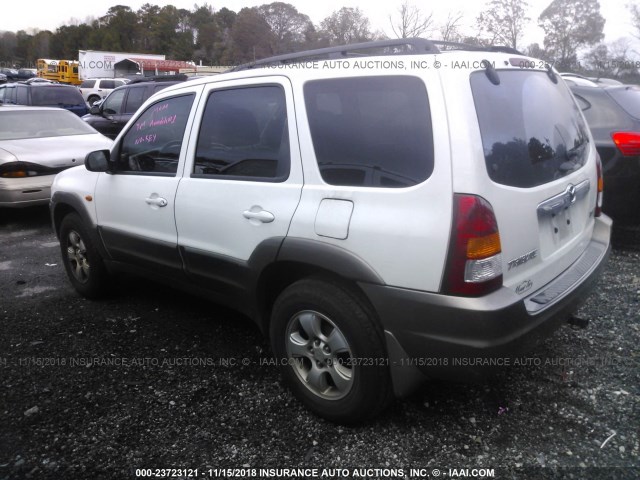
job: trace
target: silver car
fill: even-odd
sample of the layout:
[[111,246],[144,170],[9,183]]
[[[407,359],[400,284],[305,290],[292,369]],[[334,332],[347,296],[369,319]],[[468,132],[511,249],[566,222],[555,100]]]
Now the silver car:
[[98,132],[75,115],[64,109],[40,107],[12,106],[0,106],[0,207],[21,207],[49,203],[50,188],[56,173],[71,167],[83,164],[86,154],[97,149],[110,149],[112,141]]

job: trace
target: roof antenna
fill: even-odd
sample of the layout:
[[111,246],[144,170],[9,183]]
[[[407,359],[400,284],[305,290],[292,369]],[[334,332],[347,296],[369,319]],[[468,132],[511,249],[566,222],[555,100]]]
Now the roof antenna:
[[554,71],[553,73],[552,66],[549,64],[547,63],[545,64],[546,68],[546,72],[549,77],[554,84],[557,84],[558,82],[558,78]]
[[497,72],[491,63],[487,60],[482,60],[481,65],[485,70],[485,74],[492,84],[496,85],[500,85],[500,79]]

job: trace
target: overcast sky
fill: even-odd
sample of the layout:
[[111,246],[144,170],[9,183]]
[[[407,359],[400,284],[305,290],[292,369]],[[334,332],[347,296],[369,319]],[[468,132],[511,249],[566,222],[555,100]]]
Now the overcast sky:
[[[71,20],[81,23],[92,17],[96,18],[104,15],[110,7],[119,4],[126,4],[135,11],[144,3],[152,3],[160,6],[171,4],[179,8],[193,10],[195,2],[201,5],[207,3],[217,9],[224,7],[237,12],[242,8],[261,5],[270,1],[234,0],[225,0],[205,2],[201,0],[176,0],[168,2],[136,0],[123,1],[113,0],[84,0],[80,1],[48,0],[4,0],[0,20],[0,31],[5,30],[13,31],[34,29],[54,31],[59,26],[69,24]],[[333,12],[343,7],[359,7],[369,18],[374,30],[380,30],[392,37],[389,20],[389,15],[396,15],[402,0],[391,0],[376,2],[361,0],[327,0],[315,1],[291,0],[285,3],[293,4],[301,13],[307,14],[316,25]],[[486,2],[481,0],[451,0],[430,2],[409,0],[409,3],[417,6],[425,13],[431,11],[436,24],[446,21],[448,13],[463,12],[464,31],[475,34],[475,19]],[[624,36],[631,36],[632,28],[628,11],[625,6],[635,0],[600,0],[601,13],[606,20],[605,29],[605,41],[610,42]],[[527,0],[530,6],[528,14],[531,20],[522,45],[527,45],[534,42],[542,43],[543,33],[537,25],[537,18],[552,0]]]

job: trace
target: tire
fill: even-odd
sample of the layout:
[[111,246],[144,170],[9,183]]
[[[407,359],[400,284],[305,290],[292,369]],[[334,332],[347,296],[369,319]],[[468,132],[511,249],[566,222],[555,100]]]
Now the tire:
[[87,102],[90,107],[94,105],[97,102],[101,100],[101,98],[97,96],[90,96],[87,101]]
[[60,244],[63,262],[68,276],[71,283],[78,293],[88,298],[94,299],[103,297],[109,292],[109,275],[102,258],[98,252],[85,226],[79,216],[75,213],[70,213],[63,218],[60,228]]
[[365,302],[350,288],[327,280],[310,278],[296,282],[284,290],[276,300],[271,316],[270,335],[273,351],[285,381],[295,395],[314,413],[333,422],[348,424],[355,424],[379,414],[392,400],[391,382],[383,331]]

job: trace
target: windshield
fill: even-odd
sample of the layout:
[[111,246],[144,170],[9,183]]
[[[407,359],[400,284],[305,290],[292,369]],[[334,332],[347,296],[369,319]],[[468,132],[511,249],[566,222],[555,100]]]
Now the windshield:
[[38,110],[28,111],[24,110],[16,111],[8,111],[4,109],[0,111],[0,140],[13,140],[31,138],[36,138],[55,137],[73,135],[93,134],[97,133],[93,128],[83,121],[77,116],[65,110]]
[[588,154],[588,131],[577,106],[564,82],[554,83],[545,72],[535,71],[498,71],[500,82],[497,86],[490,82],[484,71],[471,73],[471,85],[479,122],[488,174],[494,182],[509,186],[526,188],[541,185],[570,174],[584,165]]

